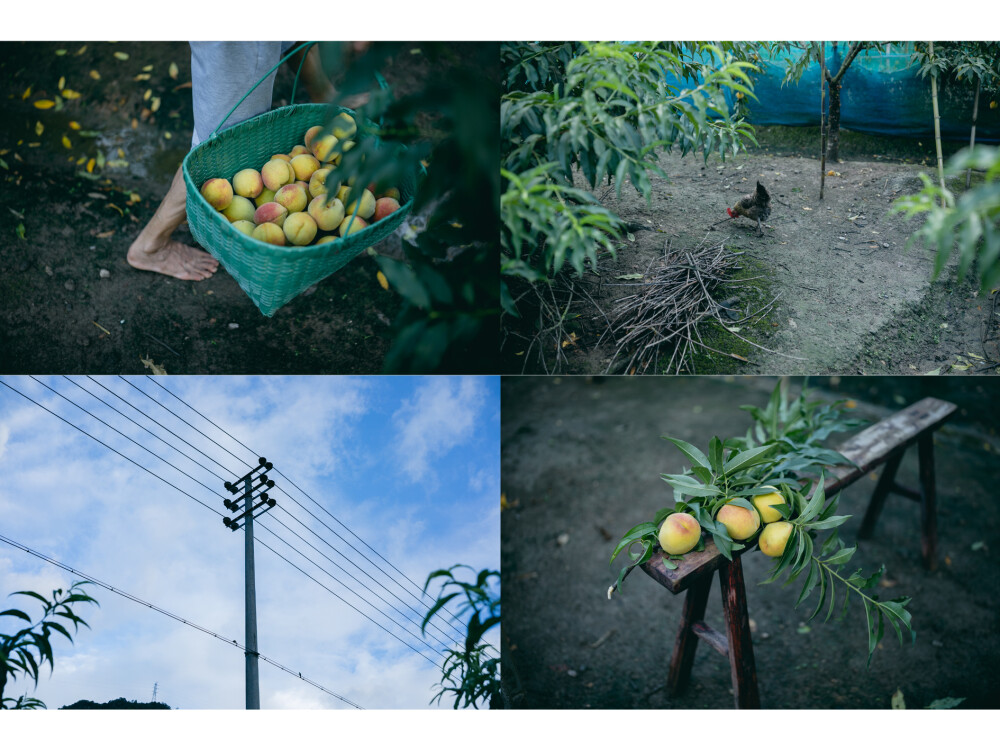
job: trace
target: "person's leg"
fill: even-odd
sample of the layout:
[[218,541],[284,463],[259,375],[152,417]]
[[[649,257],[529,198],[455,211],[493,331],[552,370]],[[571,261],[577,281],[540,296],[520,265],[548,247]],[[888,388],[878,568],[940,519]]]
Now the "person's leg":
[[154,215],[131,245],[127,253],[127,262],[136,269],[157,272],[184,280],[198,281],[208,278],[218,269],[218,261],[208,253],[172,240],[171,235],[186,218],[186,190],[181,169],[177,169],[170,188]]
[[[208,137],[222,122],[227,113],[280,58],[280,42],[191,42],[191,53],[194,123],[192,147]],[[144,227],[127,252],[127,260],[134,268],[156,272],[186,280],[202,280],[210,277],[218,268],[218,261],[210,254],[171,239],[172,234],[186,218],[186,189],[182,172],[178,168],[169,190],[149,223]],[[230,126],[270,109],[274,74],[249,94],[226,122]]]

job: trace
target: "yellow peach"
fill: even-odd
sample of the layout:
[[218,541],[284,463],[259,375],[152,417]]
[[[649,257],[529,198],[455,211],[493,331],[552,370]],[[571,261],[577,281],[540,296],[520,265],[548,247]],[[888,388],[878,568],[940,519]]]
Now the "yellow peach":
[[211,178],[203,183],[200,191],[202,196],[217,210],[222,211],[229,206],[233,198],[233,190],[228,180],[221,178]]
[[327,161],[332,153],[334,148],[339,141],[333,134],[326,134],[318,137],[314,138],[311,144],[311,152],[320,162]]
[[254,215],[254,222],[258,225],[266,223],[273,223],[278,226],[281,227],[288,214],[287,207],[275,202],[269,202],[258,207]]
[[766,524],[776,522],[782,519],[781,513],[772,506],[786,503],[784,498],[774,487],[763,487],[760,489],[771,489],[772,492],[765,494],[757,495],[752,498],[752,503],[759,513],[762,521]]
[[303,140],[304,145],[308,148],[311,148],[311,142],[317,135],[323,131],[323,126],[319,125],[311,127],[305,132]]
[[282,153],[278,153],[271,156],[269,160],[273,160],[277,159],[282,160],[286,162],[290,162],[291,156],[287,154]]
[[269,222],[260,224],[253,230],[252,237],[265,243],[282,246],[286,244],[285,239],[285,235],[281,227],[275,224]]
[[733,540],[740,541],[749,538],[756,532],[760,525],[760,517],[756,510],[750,510],[733,504],[731,500],[719,510],[715,519],[724,526]]
[[327,195],[321,194],[312,199],[308,206],[308,212],[313,218],[320,230],[331,231],[337,229],[343,220],[345,215],[344,207],[341,201],[335,198],[327,205]]
[[255,198],[263,191],[264,185],[260,174],[256,169],[248,168],[239,171],[234,175],[232,183],[235,194],[241,196],[248,198]]
[[284,234],[288,241],[297,246],[303,246],[309,244],[314,238],[318,230],[316,222],[308,213],[302,212],[298,212],[290,215],[286,220],[283,227]]
[[395,198],[387,197],[376,199],[374,212],[372,218],[373,221],[378,221],[394,212],[400,208],[400,204]]
[[789,538],[793,529],[793,525],[786,521],[780,521],[767,524],[761,533],[758,542],[760,548],[763,553],[770,557],[781,557],[785,550]]
[[339,238],[335,235],[325,235],[315,242],[316,245],[325,244],[336,241]]
[[310,153],[308,148],[304,145],[298,144],[290,150],[289,155],[293,161],[296,156]]
[[374,196],[369,190],[365,189],[362,194],[360,200],[355,200],[345,206],[345,213],[349,215],[354,214],[357,206],[357,215],[362,218],[367,220],[371,218],[375,212],[376,202]]
[[259,207],[265,203],[273,202],[275,191],[268,188],[263,188],[260,194],[254,199],[255,205]]
[[366,221],[359,217],[354,217],[347,215],[338,227],[338,233],[343,237],[365,229],[368,225]]
[[336,197],[343,202],[346,200],[348,193],[350,189],[350,184],[345,184],[338,188],[336,195]]
[[320,162],[312,155],[308,153],[302,153],[293,157],[290,163],[295,173],[297,180],[303,180],[308,181],[312,175],[319,167]]
[[341,112],[333,118],[331,129],[332,134],[339,139],[351,138],[356,133],[357,129],[354,119],[347,112]]
[[340,187],[340,183],[328,184],[327,178],[331,171],[331,168],[320,168],[314,172],[309,181],[309,191],[311,196],[315,198],[319,195],[326,194],[332,191],[335,195]]
[[290,163],[281,159],[274,158],[263,166],[261,172],[263,183],[267,188],[276,192],[283,186],[294,181],[295,178],[293,169],[291,168]]
[[682,555],[694,548],[698,543],[701,537],[701,528],[697,520],[688,513],[678,512],[668,516],[660,527],[658,537],[660,545],[667,554]]
[[280,188],[276,191],[274,199],[276,203],[284,206],[290,214],[303,211],[306,209],[308,202],[308,193],[301,185],[293,183]]
[[394,198],[398,201],[401,199],[400,192],[397,188],[391,187],[386,190],[378,195],[377,194],[377,198],[389,197]]
[[255,212],[255,205],[247,198],[239,195],[235,195],[228,206],[222,213],[231,223],[240,220],[252,220]]
[[255,228],[255,224],[249,220],[238,220],[231,223],[233,227],[244,234],[250,236]]

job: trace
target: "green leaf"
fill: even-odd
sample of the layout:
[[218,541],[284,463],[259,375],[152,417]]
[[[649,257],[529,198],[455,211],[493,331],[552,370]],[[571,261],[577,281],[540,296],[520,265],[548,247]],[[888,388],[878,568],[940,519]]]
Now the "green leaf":
[[806,599],[816,585],[823,577],[820,571],[820,566],[810,557],[808,567],[809,572],[807,576],[801,592],[795,605],[795,609]]
[[649,522],[645,522],[632,527],[617,544],[612,553],[609,564],[614,562],[614,560],[622,550],[628,547],[636,541],[647,535],[655,535],[657,531],[657,527],[653,524]]
[[934,709],[938,710],[943,709],[951,709],[956,707],[966,700],[965,698],[958,698],[949,697],[945,698],[937,699],[927,706],[927,709]]
[[711,470],[716,474],[721,474],[723,470],[724,460],[724,451],[722,441],[717,437],[713,436],[710,442],[709,449],[709,461]]
[[799,519],[801,523],[806,523],[814,518],[821,510],[825,501],[824,478],[822,472],[819,479],[816,483],[813,495],[801,513]]
[[774,446],[768,445],[740,452],[735,455],[731,455],[728,461],[724,464],[723,473],[728,476],[768,461],[767,455],[773,450]]
[[421,633],[424,633],[427,625],[433,616],[450,601],[461,594],[459,592],[455,592],[438,599],[424,617],[421,623]]
[[673,443],[691,462],[693,466],[699,466],[710,471],[712,470],[711,463],[704,453],[696,447],[682,440],[666,436],[661,436],[665,439]]
[[822,562],[830,566],[834,566],[841,565],[849,561],[856,551],[856,546],[843,548]]
[[10,609],[0,613],[0,617],[7,616],[17,617],[31,623],[32,621],[28,615],[22,611],[14,609]]
[[686,475],[677,475],[661,474],[661,478],[673,487],[686,495],[694,497],[718,497],[722,492],[717,488],[713,486],[703,484],[694,477]]

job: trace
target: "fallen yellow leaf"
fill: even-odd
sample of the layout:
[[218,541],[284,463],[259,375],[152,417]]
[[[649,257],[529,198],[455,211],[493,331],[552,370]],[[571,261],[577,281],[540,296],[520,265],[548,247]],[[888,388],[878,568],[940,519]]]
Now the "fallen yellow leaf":
[[142,70],[145,72],[149,72],[153,70],[154,66],[151,64],[143,67]]
[[94,80],[99,80],[102,78],[97,70],[92,70],[89,72],[89,76]]
[[168,69],[169,75],[170,78],[176,80],[178,76],[179,72],[178,66],[173,62],[171,62]]
[[167,373],[163,366],[155,364],[151,358],[147,354],[147,358],[140,358],[140,360],[144,366],[152,371],[153,375],[167,375]]
[[55,106],[55,102],[51,100],[43,99],[34,102],[34,106],[39,109],[46,110],[51,108]]
[[35,130],[36,135],[41,136],[44,130],[44,125],[40,121],[36,121]]
[[807,211],[811,211],[812,209],[809,207],[803,207],[803,210]]
[[140,202],[141,198],[139,194],[131,191],[130,196],[130,200],[133,202]]
[[381,287],[385,290],[389,290],[389,285],[387,279],[380,269],[377,273],[377,280]]
[[128,61],[129,57],[128,53],[123,52],[119,51],[114,52],[114,57],[122,61]]
[[72,149],[72,144],[69,138],[65,135],[63,135],[61,141],[63,146],[68,149]]
[[95,165],[95,160],[94,158],[90,158],[87,163],[86,168],[87,173],[92,173]]
[[120,159],[124,159],[125,158],[125,154],[122,148],[119,147],[117,150],[117,153]]
[[58,56],[62,56],[66,54],[68,50],[64,49],[59,49],[55,50],[55,55]]
[[152,97],[150,108],[151,112],[157,112],[160,106],[161,102],[159,97]]
[[151,89],[147,89],[144,94],[143,97],[144,102],[150,98],[152,94]]
[[86,50],[87,49],[87,45],[85,44],[79,48],[75,54],[76,55],[78,56],[83,54]]
[[80,98],[81,94],[73,90],[67,89],[61,90],[61,95],[66,99],[72,100]]
[[25,100],[30,97],[32,88],[30,85],[23,93],[22,96],[22,100]]
[[78,122],[74,121],[69,121],[68,126],[73,130],[80,130],[81,128],[80,124]]
[[63,89],[65,85],[65,77],[61,76],[59,80],[57,85],[57,89]]

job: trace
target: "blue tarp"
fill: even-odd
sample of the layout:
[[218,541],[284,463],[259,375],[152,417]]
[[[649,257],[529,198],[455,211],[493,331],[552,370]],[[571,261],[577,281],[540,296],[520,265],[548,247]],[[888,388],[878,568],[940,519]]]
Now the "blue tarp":
[[[888,52],[860,53],[854,60],[841,82],[841,127],[858,132],[933,139],[934,129],[930,77],[920,78],[917,65],[911,64],[912,42],[892,46]],[[820,67],[818,63],[809,64],[798,83],[782,84],[786,68],[784,58],[758,63],[761,72],[752,75],[757,101],[749,100],[749,122],[761,125],[816,126],[820,123],[819,87]],[[971,125],[975,85],[945,80],[939,84],[939,104],[942,138],[968,142]],[[977,142],[1000,143],[1000,107],[990,110],[990,102],[1000,99],[1000,93],[984,91],[980,95],[976,135]],[[849,45],[840,43],[835,56],[832,43],[826,43],[826,64],[835,74]],[[727,99],[732,109],[733,95],[727,91]]]

